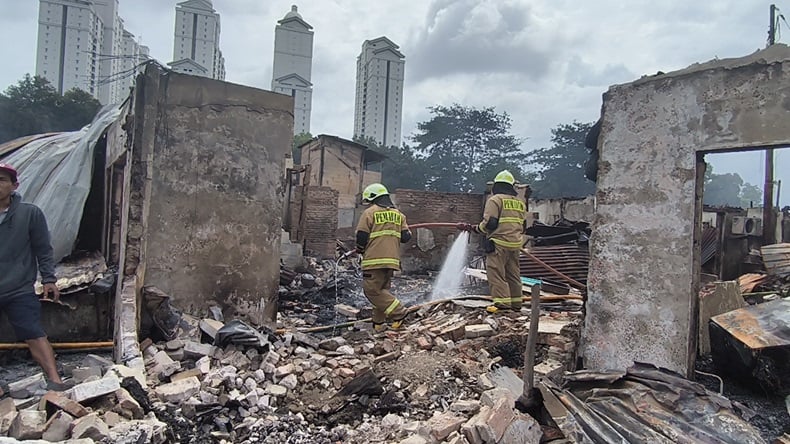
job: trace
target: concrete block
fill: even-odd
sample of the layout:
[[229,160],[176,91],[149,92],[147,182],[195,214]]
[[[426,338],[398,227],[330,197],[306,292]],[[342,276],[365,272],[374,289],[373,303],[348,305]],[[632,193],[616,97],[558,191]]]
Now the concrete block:
[[394,351],[389,353],[388,353],[378,356],[374,359],[374,363],[378,363],[392,361],[397,359],[400,357],[401,353],[400,351]]
[[355,352],[354,348],[350,345],[340,345],[336,350],[336,352],[349,356],[354,356]]
[[295,368],[294,364],[290,363],[283,366],[278,367],[275,369],[274,376],[277,378],[282,378],[295,372]]
[[134,377],[141,386],[142,387],[147,387],[147,380],[144,369],[140,368],[133,368],[128,366],[122,365],[112,365],[107,371],[105,375],[114,376],[121,381],[127,377]]
[[293,342],[313,349],[319,349],[320,340],[313,336],[305,333],[297,332],[293,334]]
[[[6,436],[9,429],[11,425],[15,419],[18,414],[16,410],[7,414],[0,417],[0,436]],[[11,398],[6,398],[9,399]]]
[[510,423],[498,444],[540,444],[543,433],[540,426],[531,416],[518,414],[514,420]]
[[100,397],[114,392],[120,388],[120,385],[118,379],[114,377],[107,377],[95,381],[87,382],[77,385],[70,389],[71,394],[70,397],[75,401],[80,403]]
[[105,422],[99,417],[97,413],[92,413],[72,422],[72,429],[71,436],[75,439],[89,438],[99,442],[109,437],[109,428]]
[[297,387],[298,383],[297,376],[294,374],[290,374],[278,382],[278,384],[283,386],[290,390],[294,390]]
[[737,281],[728,281],[724,282],[715,282],[713,292],[700,293],[699,310],[699,329],[698,348],[700,355],[705,355],[710,354],[711,350],[709,327],[709,322],[712,317],[742,308],[746,305],[746,304],[741,294],[740,287]]
[[565,370],[564,364],[552,359],[548,359],[540,363],[535,366],[534,369],[535,374],[541,376],[554,380],[555,380],[562,376]]
[[46,412],[35,410],[23,410],[18,412],[8,431],[8,435],[13,438],[20,440],[41,439],[47,421]]
[[205,374],[209,372],[211,368],[211,358],[204,356],[196,361],[195,366],[195,368],[199,369],[203,374]]
[[103,373],[101,367],[77,367],[72,370],[72,376],[75,383],[79,384],[87,380],[92,377],[101,378]]
[[276,397],[281,397],[286,395],[287,393],[287,388],[280,385],[273,384],[266,388],[266,393]]
[[176,339],[166,342],[165,346],[165,350],[170,351],[174,351],[180,349],[184,347],[184,342],[179,339]]
[[461,432],[470,444],[486,444],[482,437],[479,430],[486,426],[487,419],[491,411],[491,407],[483,406],[479,412],[468,421],[461,426]]
[[360,310],[354,307],[344,304],[338,304],[333,307],[337,313],[350,319],[358,319],[359,314]]
[[213,340],[216,336],[217,331],[223,327],[224,323],[213,319],[207,318],[201,320],[199,324],[199,329],[207,335]]
[[72,422],[76,418],[61,410],[52,415],[45,425],[42,435],[42,439],[51,442],[59,442],[69,438],[69,429]]
[[86,408],[74,400],[68,398],[65,394],[60,392],[50,391],[43,396],[39,404],[39,410],[46,411],[47,416],[51,416],[60,410],[64,411],[77,418],[87,415],[89,413]]
[[[453,413],[440,413],[436,412],[423,426],[427,430],[427,435],[439,442],[443,441],[451,434],[459,430],[466,419]],[[420,434],[426,436],[425,432]]]
[[184,343],[183,348],[184,354],[186,358],[192,358],[197,359],[201,358],[205,356],[213,356],[217,348],[209,344],[198,343],[193,341],[188,341]]
[[104,372],[115,364],[113,361],[105,357],[94,354],[88,354],[82,359],[82,364],[87,367],[100,367]]
[[8,384],[9,390],[9,394],[12,398],[21,399],[27,398],[35,395],[39,393],[43,394],[46,390],[46,382],[43,373],[36,373],[36,374]]
[[181,368],[180,362],[174,361],[166,351],[158,351],[153,357],[154,364],[150,371],[155,375],[170,376]]
[[113,411],[108,411],[103,414],[102,419],[108,426],[111,429],[126,420],[119,414]]
[[510,405],[515,405],[516,399],[512,392],[508,389],[497,387],[486,391],[482,393],[480,397],[480,401],[481,405],[485,406],[492,407],[501,399],[506,399],[512,404]]
[[346,344],[346,340],[342,337],[333,337],[322,340],[319,344],[319,348],[330,351],[335,351],[341,346]]
[[6,416],[17,411],[16,407],[12,398],[5,398],[0,401],[0,417]]
[[459,400],[450,405],[450,411],[462,413],[467,414],[475,414],[480,411],[481,405],[480,401],[472,400]]
[[494,405],[492,406],[486,421],[485,426],[477,428],[480,436],[485,442],[494,442],[499,443],[507,429],[515,418],[514,403],[506,397],[503,397],[498,399]]
[[155,392],[161,400],[175,404],[185,401],[199,392],[201,387],[200,382],[195,376],[181,380],[161,385],[155,388]]
[[198,377],[198,380],[202,378],[203,374],[200,369],[195,368],[181,372],[175,374],[170,377],[170,381],[173,382],[191,377]]
[[138,402],[130,395],[128,391],[123,388],[121,388],[115,391],[117,402],[116,406],[113,410],[129,419],[141,419],[144,415],[144,411]]
[[468,325],[464,327],[464,337],[467,339],[472,339],[480,337],[486,337],[493,336],[495,333],[494,329],[490,325],[486,324],[476,324],[474,325]]

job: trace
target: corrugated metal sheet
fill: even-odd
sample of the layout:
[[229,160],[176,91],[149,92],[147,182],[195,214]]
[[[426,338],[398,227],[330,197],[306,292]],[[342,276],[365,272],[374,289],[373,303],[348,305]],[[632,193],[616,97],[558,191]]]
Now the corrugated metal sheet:
[[32,135],[20,137],[16,139],[11,140],[0,145],[0,157],[2,157],[13,152],[23,146],[33,141],[48,137],[55,135],[62,134],[57,132],[48,133]]
[[19,171],[20,185],[18,191],[26,202],[30,202],[40,207],[46,216],[51,235],[55,261],[58,262],[72,252],[77,236],[86,200],[90,190],[93,165],[93,154],[97,142],[110,125],[118,119],[121,110],[116,107],[106,107],[97,115],[92,123],[78,131],[62,133],[36,139],[32,136],[30,141],[1,160],[12,165]]
[[[566,244],[566,245],[539,246],[533,247],[530,251],[533,255],[553,268],[586,286],[589,267],[589,249],[587,245]],[[522,276],[538,279],[546,279],[555,281],[563,280],[553,272],[526,255],[522,254],[520,258],[520,270]]]
[[701,249],[701,263],[704,265],[714,258],[719,248],[719,233],[717,228],[713,227],[705,227],[702,232]]
[[715,323],[735,338],[753,350],[774,347],[790,347],[790,300],[786,299],[777,300],[751,306],[736,310],[711,318],[711,322]]
[[732,443],[765,443],[756,429],[736,414],[736,407],[726,398],[706,390],[702,385],[695,383],[667,370],[647,364],[636,363],[624,373],[582,371],[566,374],[563,388],[554,387],[549,381],[538,385],[550,408],[550,413],[566,436],[575,442],[592,443]]

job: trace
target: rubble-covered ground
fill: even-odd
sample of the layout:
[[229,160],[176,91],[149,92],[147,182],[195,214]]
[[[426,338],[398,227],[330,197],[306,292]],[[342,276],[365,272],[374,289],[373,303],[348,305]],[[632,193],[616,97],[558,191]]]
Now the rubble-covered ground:
[[[280,289],[281,305],[277,333],[203,313],[201,318],[184,315],[175,339],[154,343],[149,340],[141,342],[147,368],[135,370],[107,362],[108,355],[61,354],[58,361],[78,386],[62,395],[46,394],[37,375],[38,369],[20,353],[3,357],[0,379],[13,384],[13,397],[0,400],[0,436],[77,438],[90,442],[139,443],[339,443],[514,443],[545,442],[567,442],[553,424],[540,424],[515,409],[511,393],[496,386],[486,374],[497,366],[508,366],[521,375],[529,311],[488,314],[484,308],[487,302],[473,298],[440,302],[429,302],[431,276],[395,277],[392,291],[410,306],[419,305],[404,328],[375,334],[365,319],[367,303],[361,291],[361,278],[353,267],[341,269],[335,282],[333,262],[313,263],[309,271]],[[542,304],[536,374],[551,378],[574,368],[582,313],[577,300]],[[787,421],[778,409],[750,418],[768,439],[778,436]],[[466,286],[462,294],[485,294],[485,287]],[[753,410],[761,407],[746,396],[735,399]]]

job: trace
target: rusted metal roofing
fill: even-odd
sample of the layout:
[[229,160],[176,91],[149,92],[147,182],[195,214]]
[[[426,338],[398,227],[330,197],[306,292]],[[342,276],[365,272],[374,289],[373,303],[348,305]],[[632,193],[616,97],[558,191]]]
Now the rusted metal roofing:
[[790,346],[790,299],[779,299],[776,300],[739,309],[713,317],[710,320],[726,331],[735,338],[753,350],[775,347],[785,347]]
[[[540,246],[533,247],[530,251],[535,257],[557,271],[586,286],[589,267],[589,250],[587,245],[566,244],[562,245]],[[521,275],[527,277],[538,279],[544,279],[567,282],[567,279],[562,278],[543,265],[526,255],[521,254],[519,259]]]
[[548,410],[566,436],[575,442],[592,443],[678,443],[765,443],[758,431],[736,414],[735,408],[729,400],[715,393],[708,391],[702,386],[667,370],[647,364],[637,363],[623,373],[582,371],[566,375],[562,389],[545,382],[539,386]]

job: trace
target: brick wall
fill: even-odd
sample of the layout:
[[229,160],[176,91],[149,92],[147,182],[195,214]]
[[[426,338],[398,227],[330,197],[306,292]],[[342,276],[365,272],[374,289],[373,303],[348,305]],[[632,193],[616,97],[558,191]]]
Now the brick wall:
[[336,244],[336,236],[338,212],[337,208],[339,192],[327,187],[316,187],[308,186],[305,194],[301,189],[296,193],[304,196],[304,210],[302,229],[305,253],[309,255],[315,255],[321,257],[334,257]]
[[[397,189],[395,196],[395,200],[398,207],[406,216],[409,224],[436,222],[447,222],[456,223],[460,222],[477,223],[481,220],[485,202],[483,194],[450,193]],[[423,270],[439,270],[447,253],[459,232],[453,228],[413,229],[414,238],[402,247],[402,267],[405,272],[411,272]],[[470,255],[479,252],[479,236],[471,235],[469,249]]]

